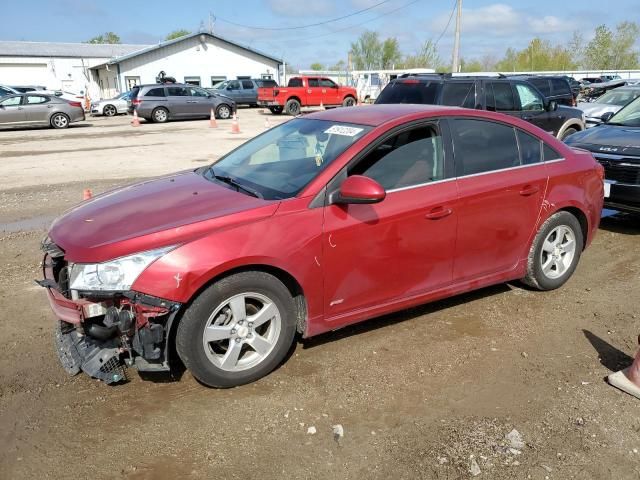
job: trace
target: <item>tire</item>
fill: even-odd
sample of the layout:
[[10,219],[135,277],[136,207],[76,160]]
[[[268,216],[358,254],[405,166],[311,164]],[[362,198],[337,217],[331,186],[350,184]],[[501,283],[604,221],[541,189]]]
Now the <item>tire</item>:
[[285,112],[289,115],[296,116],[300,114],[301,105],[299,101],[294,99],[291,99],[286,102],[285,108]]
[[169,113],[167,109],[162,107],[158,107],[152,111],[151,117],[154,123],[165,123],[168,121],[169,117]]
[[68,128],[70,121],[69,117],[63,113],[55,113],[50,120],[50,125],[55,129],[61,129]]
[[108,104],[103,108],[103,112],[104,116],[111,117],[115,116],[117,114],[117,110],[115,107],[115,106]]
[[[199,381],[210,387],[227,388],[252,382],[270,373],[285,357],[293,342],[296,330],[296,310],[294,300],[286,286],[272,275],[262,272],[250,271],[232,275],[213,284],[201,293],[186,310],[176,332],[176,349],[183,363]],[[205,338],[205,332],[215,333],[213,340]],[[260,319],[265,323],[255,326]],[[232,308],[237,310],[237,320]],[[258,348],[251,347],[255,341]]]
[[[540,228],[532,244],[528,257],[526,277],[522,280],[525,284],[540,290],[551,290],[560,287],[571,277],[577,266],[584,244],[582,228],[577,218],[569,212],[561,211],[549,217]],[[569,247],[572,241],[573,248]]]
[[283,107],[279,106],[274,106],[276,107],[269,107],[269,109],[273,115],[279,115],[283,113]]
[[342,106],[345,107],[351,107],[356,105],[356,101],[354,97],[348,96],[343,101]]
[[230,106],[226,104],[221,104],[216,108],[215,115],[216,117],[220,119],[229,119],[232,115],[232,110]]
[[563,134],[561,138],[563,141],[572,134],[577,133],[578,130],[574,128],[568,128]]

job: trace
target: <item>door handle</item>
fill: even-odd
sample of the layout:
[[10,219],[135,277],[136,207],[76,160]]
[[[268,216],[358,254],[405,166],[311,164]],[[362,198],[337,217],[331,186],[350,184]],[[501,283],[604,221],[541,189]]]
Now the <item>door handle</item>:
[[534,185],[527,185],[518,193],[523,196],[529,196],[534,194],[538,192],[539,191],[539,187]]
[[53,108],[53,105],[48,105],[47,108]]
[[428,213],[425,216],[426,219],[434,220],[443,218],[448,216],[452,214],[453,210],[448,207],[439,206],[434,208]]

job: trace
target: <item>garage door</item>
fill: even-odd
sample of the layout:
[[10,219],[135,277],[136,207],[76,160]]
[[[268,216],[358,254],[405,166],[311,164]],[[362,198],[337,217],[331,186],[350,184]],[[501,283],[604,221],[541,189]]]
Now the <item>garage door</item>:
[[4,64],[0,63],[0,84],[7,85],[42,85],[47,86],[47,81],[49,77],[47,65],[46,63],[38,64],[31,63],[27,64],[17,64],[13,63],[9,64]]

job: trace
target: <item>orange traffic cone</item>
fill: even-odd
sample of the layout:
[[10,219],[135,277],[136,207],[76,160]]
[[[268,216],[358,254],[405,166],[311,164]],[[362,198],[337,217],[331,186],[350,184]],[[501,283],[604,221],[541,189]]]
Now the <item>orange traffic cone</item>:
[[320,110],[325,110],[325,108],[322,101],[321,100],[320,106]]
[[266,117],[265,119],[264,128],[266,129],[270,129],[271,127],[269,119],[269,117]]
[[133,116],[131,123],[133,127],[139,127],[140,125],[140,121],[137,112],[138,111],[134,109]]
[[211,108],[210,119],[210,128],[216,128],[218,127],[217,122],[215,116],[214,110],[212,109]]
[[609,383],[619,389],[635,397],[640,399],[640,349],[635,357],[631,366],[623,370],[610,374],[607,378]]
[[83,191],[83,200],[87,200],[91,198],[92,198],[92,193],[91,189],[87,188],[86,187]]
[[231,133],[233,134],[237,134],[241,133],[240,130],[238,120],[236,114],[234,113],[232,118],[231,129]]

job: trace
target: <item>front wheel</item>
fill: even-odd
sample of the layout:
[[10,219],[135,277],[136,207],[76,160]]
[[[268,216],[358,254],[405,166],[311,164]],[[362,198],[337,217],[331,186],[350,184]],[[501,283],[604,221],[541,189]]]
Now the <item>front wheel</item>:
[[527,285],[542,290],[550,290],[558,288],[568,280],[576,269],[584,244],[582,229],[576,217],[569,212],[561,211],[551,216],[540,228],[533,242],[528,257],[527,274],[523,281]]
[[180,358],[197,379],[208,386],[226,388],[248,383],[267,375],[283,360],[292,344],[296,329],[296,310],[293,297],[283,283],[273,276],[263,272],[242,272],[225,278],[211,285],[188,307],[178,327],[176,338],[176,347]]
[[344,106],[342,107],[351,107],[355,105],[356,103],[355,99],[352,97],[346,97],[343,101],[342,105]]
[[117,111],[114,105],[106,105],[103,110],[103,114],[108,117],[112,117],[116,115]]
[[219,118],[222,119],[228,119],[231,117],[232,113],[231,107],[225,104],[220,104],[216,109],[215,115]]
[[273,115],[279,115],[283,113],[283,107],[281,106],[272,106],[274,107],[269,107],[269,109]]

